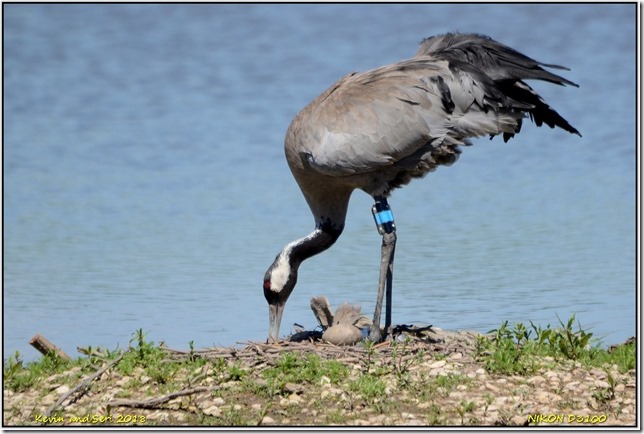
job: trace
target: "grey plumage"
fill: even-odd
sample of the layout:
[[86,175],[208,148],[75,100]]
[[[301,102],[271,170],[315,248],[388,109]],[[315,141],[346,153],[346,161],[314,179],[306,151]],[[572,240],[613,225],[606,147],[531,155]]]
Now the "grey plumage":
[[[352,73],[340,79],[303,109],[292,122],[286,134],[285,151],[288,164],[314,216],[317,228],[310,235],[286,245],[264,276],[264,292],[271,311],[271,337],[276,340],[282,309],[296,282],[298,267],[305,259],[330,247],[341,234],[351,193],[356,189],[362,190],[387,207],[386,199],[393,190],[440,167],[457,161],[461,146],[469,145],[474,137],[503,135],[505,142],[520,131],[523,118],[529,116],[537,126],[544,124],[580,134],[522,80],[543,80],[560,85],[578,85],[541,67],[565,69],[559,66],[540,63],[483,35],[450,33],[423,40],[415,57],[361,73]],[[383,237],[383,263],[379,290],[386,284],[390,296],[395,228],[392,221]],[[379,327],[381,295],[380,290],[372,331]]]
[[[560,85],[567,85],[578,87],[575,83],[541,68],[542,66],[563,70],[570,70],[565,67],[552,64],[545,64],[534,60],[484,35],[449,33],[424,39],[421,43],[415,57],[430,55],[435,58],[449,61],[456,68],[467,68],[473,66],[490,78],[503,94],[508,98],[514,101],[521,102],[528,108],[528,114],[538,127],[544,123],[552,128],[556,126],[580,136],[582,135],[547,104],[526,84],[521,80],[528,79],[534,79],[546,81]],[[505,132],[504,136],[505,142],[515,134]]]

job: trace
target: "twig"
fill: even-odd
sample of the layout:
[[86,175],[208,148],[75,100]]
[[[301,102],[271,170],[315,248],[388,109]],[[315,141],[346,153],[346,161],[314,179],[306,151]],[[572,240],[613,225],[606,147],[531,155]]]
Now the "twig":
[[45,414],[48,417],[68,398],[75,393],[80,390],[82,395],[86,390],[91,382],[98,378],[109,369],[119,363],[127,352],[125,352],[112,362],[106,366],[100,369],[90,376],[84,380],[79,384],[59,398],[57,402],[50,407]]
[[219,389],[219,386],[205,387],[207,386],[202,386],[191,389],[187,389],[176,392],[160,397],[144,401],[123,399],[110,401],[107,405],[107,407],[129,407],[136,408],[155,409],[160,405],[178,397],[196,393],[212,391]]

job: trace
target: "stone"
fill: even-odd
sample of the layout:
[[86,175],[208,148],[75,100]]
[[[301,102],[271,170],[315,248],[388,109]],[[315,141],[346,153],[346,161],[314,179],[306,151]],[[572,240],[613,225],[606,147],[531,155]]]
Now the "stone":
[[516,425],[521,426],[525,425],[526,421],[527,421],[527,417],[523,415],[517,415],[513,417],[512,416],[511,423],[512,425]]
[[601,380],[595,380],[594,383],[595,386],[599,388],[609,388],[610,386],[608,382]]
[[606,372],[604,370],[597,368],[593,368],[590,370],[590,374],[594,377],[601,380],[601,379],[605,379],[607,376]]
[[129,383],[131,379],[131,377],[127,376],[125,376],[123,377],[117,381],[116,381],[115,385],[120,386],[118,387],[123,387]]
[[221,409],[215,405],[213,405],[203,410],[203,412],[204,414],[216,417],[220,417],[222,412],[221,413]]
[[543,383],[546,380],[541,376],[537,375],[528,379],[527,382],[529,384],[534,384],[534,385]]
[[497,387],[489,383],[487,383],[486,385],[485,383],[485,388],[496,394],[498,394],[500,391],[501,390]]
[[71,390],[69,386],[65,385],[61,385],[55,389],[55,392],[60,395],[62,395],[69,392]]
[[288,393],[300,393],[303,391],[303,387],[300,385],[292,383],[286,383],[284,386],[284,391]]
[[444,360],[440,360],[435,362],[430,365],[429,366],[430,369],[437,369],[441,368],[445,366],[447,362]]
[[271,425],[275,424],[275,420],[269,416],[264,416],[261,421],[260,424],[263,425]]
[[576,390],[580,383],[578,382],[580,381],[572,381],[568,383],[562,388],[565,390]]

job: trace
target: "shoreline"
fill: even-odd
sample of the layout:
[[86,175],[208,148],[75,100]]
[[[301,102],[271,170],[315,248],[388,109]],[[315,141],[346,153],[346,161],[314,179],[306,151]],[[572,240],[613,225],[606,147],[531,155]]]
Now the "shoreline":
[[[632,426],[636,425],[636,372],[613,363],[590,367],[579,361],[549,355],[521,356],[530,363],[529,371],[498,373],[490,362],[489,348],[481,345],[491,339],[476,332],[432,329],[431,333],[409,334],[381,344],[340,347],[318,342],[250,343],[244,348],[232,347],[182,351],[156,346],[143,340],[118,356],[96,352],[61,367],[57,373],[46,372],[23,389],[5,380],[3,426],[396,426],[569,426]],[[635,344],[629,340],[615,349]],[[15,380],[22,374],[16,367]]]

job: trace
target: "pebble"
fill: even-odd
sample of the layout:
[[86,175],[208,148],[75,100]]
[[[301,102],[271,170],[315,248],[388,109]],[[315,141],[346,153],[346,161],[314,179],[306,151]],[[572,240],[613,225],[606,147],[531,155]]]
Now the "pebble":
[[215,405],[213,405],[203,410],[203,413],[207,415],[218,417],[220,417],[222,412],[220,408]]
[[601,380],[595,380],[594,383],[595,386],[599,388],[609,388],[610,386],[608,382]]
[[370,423],[376,425],[382,425],[387,417],[386,415],[382,414],[381,415],[373,416],[370,417],[369,420]]
[[302,398],[298,395],[296,393],[292,393],[288,398],[289,402],[294,405],[300,404],[302,400]]
[[597,379],[605,379],[607,376],[606,372],[602,369],[597,368],[593,368],[588,372],[592,375],[591,376]]
[[485,383],[485,388],[493,392],[494,393],[499,393],[500,391],[500,389],[492,384],[491,383],[487,383],[486,385]]
[[286,383],[284,386],[284,391],[288,393],[300,393],[303,391],[303,387],[300,385],[292,383]]
[[123,377],[117,381],[115,383],[116,386],[123,387],[127,385],[131,380],[132,378],[128,376],[125,376]]
[[441,368],[445,366],[447,362],[444,360],[439,360],[429,365],[429,368],[432,369],[437,369]]
[[568,383],[564,386],[564,390],[573,390],[577,388],[580,384],[578,381],[573,381]]
[[531,384],[535,385],[540,384],[545,382],[545,379],[541,376],[537,376],[539,375],[529,378],[527,381],[528,384]]
[[62,395],[69,392],[71,390],[69,386],[67,385],[61,385],[55,389],[55,392],[59,394],[60,395]]
[[260,424],[263,425],[271,425],[275,424],[275,420],[269,416],[264,416],[262,419]]

